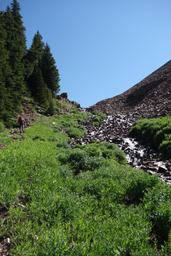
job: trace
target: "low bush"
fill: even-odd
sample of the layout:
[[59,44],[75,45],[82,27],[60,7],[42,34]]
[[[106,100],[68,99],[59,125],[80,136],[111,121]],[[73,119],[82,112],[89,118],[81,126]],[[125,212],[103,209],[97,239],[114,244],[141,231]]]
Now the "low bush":
[[[59,117],[42,117],[41,120],[26,130],[23,140],[10,143],[5,149],[0,151],[0,205],[5,205],[7,209],[7,214],[5,218],[0,218],[0,229],[2,237],[10,237],[11,243],[10,254],[15,256],[22,255],[28,256],[33,255],[37,256],[42,255],[81,255],[85,256],[104,255],[133,255],[142,256],[147,255],[154,256],[159,255],[163,256],[170,255],[171,239],[170,225],[171,213],[170,208],[171,188],[159,181],[157,177],[150,176],[142,171],[134,169],[127,165],[124,154],[114,144],[102,143],[93,143],[72,148],[69,143],[70,139],[63,129],[65,121],[69,122],[68,115]],[[82,121],[80,116],[80,123],[73,120],[77,114],[71,117],[70,127],[80,127]],[[72,175],[78,171],[79,175]]]
[[84,136],[85,132],[85,130],[83,128],[71,127],[69,128],[68,128],[65,130],[67,134],[70,138],[80,138]]
[[105,159],[111,159],[115,160],[121,164],[126,164],[127,162],[125,156],[125,154],[119,149],[117,145],[105,142],[101,143],[93,143],[81,146],[80,148],[81,148],[87,152],[89,156],[92,156],[101,157]]
[[0,132],[3,132],[5,129],[4,123],[2,122],[0,122]]
[[160,248],[168,243],[171,243],[170,237],[169,236],[171,229],[171,188],[161,183],[162,184],[158,184],[148,191],[145,196],[144,201],[144,207],[150,220],[151,221],[153,226],[152,227],[151,238],[154,244],[155,242],[159,248]]
[[65,164],[69,165],[75,174],[79,174],[80,172],[89,171],[95,170],[100,168],[102,165],[106,164],[106,160],[112,159],[117,162],[121,164],[125,164],[126,162],[125,155],[119,149],[116,145],[114,145],[107,143],[91,143],[93,144],[79,146],[73,149],[69,149],[60,153],[59,152],[58,158],[61,163],[65,165]]
[[105,118],[106,116],[104,113],[100,112],[96,112],[94,111],[90,117],[90,119],[91,123],[95,126],[99,126]]
[[103,160],[97,157],[90,157],[87,153],[87,152],[78,148],[79,149],[72,149],[62,154],[59,154],[58,158],[62,164],[68,164],[71,168],[73,170],[74,174],[78,174],[83,171],[94,170],[99,168]]
[[137,138],[138,139],[147,144],[148,144],[157,150],[165,157],[170,158],[171,156],[171,117],[167,115],[167,117],[156,118],[150,119],[143,119],[139,121],[133,127],[130,131],[130,135]]

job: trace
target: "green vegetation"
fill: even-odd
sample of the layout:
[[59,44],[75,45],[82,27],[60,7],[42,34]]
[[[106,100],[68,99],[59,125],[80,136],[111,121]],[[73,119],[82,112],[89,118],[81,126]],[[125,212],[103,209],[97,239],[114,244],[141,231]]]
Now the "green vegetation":
[[[7,207],[7,216],[0,218],[0,229],[1,237],[10,237],[11,241],[10,254],[16,256],[20,255],[31,256],[46,255],[50,256],[57,255],[93,255],[151,255],[171,255],[171,210],[170,206],[171,188],[160,181],[155,177],[129,167],[126,163],[124,155],[115,145],[107,143],[94,143],[86,145],[78,145],[71,147],[70,143],[73,137],[79,137],[85,133],[82,123],[92,118],[91,114],[76,111],[73,107],[68,114],[49,117],[41,116],[38,121],[25,131],[23,139],[7,144],[6,148],[0,151],[0,206]],[[70,130],[78,129],[72,137]],[[5,136],[4,130],[1,136]]]
[[25,30],[20,12],[20,7],[17,0],[13,0],[9,8],[7,7],[6,11],[0,11],[0,57],[1,55],[0,64],[0,120],[4,121],[4,122],[7,127],[11,127],[15,124],[14,119],[17,114],[22,111],[22,104],[24,97],[33,97],[35,103],[41,106],[44,113],[52,115],[55,111],[54,106],[54,99],[59,90],[59,80],[60,82],[59,73],[55,61],[49,46],[44,44],[43,39],[38,31],[35,35],[31,47],[27,50],[26,43]]
[[140,140],[141,140],[146,143],[153,147],[165,157],[170,158],[171,156],[171,117],[167,115],[167,117],[156,118],[150,119],[143,119],[137,122],[131,130],[130,135],[135,137]]
[[[73,141],[82,138],[86,132],[84,125],[86,121],[98,126],[104,118],[103,114],[79,112],[76,107],[67,101],[54,99],[59,89],[59,73],[49,46],[45,45],[39,31],[35,35],[30,49],[26,48],[25,30],[20,12],[18,0],[13,0],[11,6],[5,11],[0,13],[0,144],[0,243],[6,238],[10,238],[10,255],[17,256],[43,256],[66,255],[81,256],[112,255],[116,256],[171,255],[171,188],[155,177],[134,169],[127,165],[124,153],[115,145],[108,143],[93,143],[86,145],[74,145]],[[130,133],[150,143],[155,147],[165,156],[170,157],[171,147],[171,117],[139,121]],[[23,99],[27,99],[31,102],[30,96],[42,112],[51,116],[39,116],[38,120],[22,134],[11,133],[3,126],[11,127],[16,121],[16,114],[21,111]]]

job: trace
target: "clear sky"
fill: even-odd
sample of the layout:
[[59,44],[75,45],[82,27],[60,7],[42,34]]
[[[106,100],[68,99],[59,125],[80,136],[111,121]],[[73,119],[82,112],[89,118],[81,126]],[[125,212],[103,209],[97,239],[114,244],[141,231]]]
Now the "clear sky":
[[[70,99],[78,101],[83,106],[89,106],[102,99],[108,98],[121,93],[129,88],[166,62],[171,59],[171,0],[47,0],[20,0],[21,11],[26,29],[27,41],[29,47],[35,32],[39,30],[43,37],[44,41],[49,44],[56,61],[61,77],[61,92],[68,92]],[[11,1],[9,0],[0,0],[0,10],[4,9]]]

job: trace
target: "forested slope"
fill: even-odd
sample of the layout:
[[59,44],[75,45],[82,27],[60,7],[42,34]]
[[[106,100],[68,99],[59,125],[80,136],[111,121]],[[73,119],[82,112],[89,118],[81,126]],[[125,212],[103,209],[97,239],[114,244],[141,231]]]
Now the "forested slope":
[[56,66],[55,61],[51,52],[49,45],[44,43],[40,33],[36,32],[30,48],[27,48],[26,41],[25,30],[22,17],[20,13],[20,7],[17,0],[13,0],[10,7],[7,7],[6,11],[1,11],[0,14],[0,87],[0,119],[4,121],[6,125],[10,126],[14,124],[15,116],[22,111],[22,106],[23,100],[27,97],[32,97],[35,103],[42,107],[44,113],[53,114],[54,112],[54,99],[59,89],[59,83],[60,79],[58,70]]

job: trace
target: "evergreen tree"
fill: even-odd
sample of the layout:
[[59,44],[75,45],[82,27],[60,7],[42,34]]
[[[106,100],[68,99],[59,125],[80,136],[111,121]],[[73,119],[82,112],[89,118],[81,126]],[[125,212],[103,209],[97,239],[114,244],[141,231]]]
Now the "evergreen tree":
[[38,30],[33,39],[33,40],[30,50],[31,51],[35,54],[35,56],[37,63],[41,60],[42,55],[44,47],[44,43],[41,35]]
[[49,47],[47,43],[46,45],[43,52],[41,62],[41,68],[44,80],[47,85],[47,86],[52,93],[53,97],[59,90],[59,80],[60,82],[59,74],[58,70],[56,66],[55,59],[54,59]]
[[13,0],[12,4],[11,5],[11,11],[13,16],[15,29],[16,31],[17,39],[20,47],[18,47],[19,57],[20,58],[22,59],[26,51],[26,43],[25,32],[25,28],[23,24],[22,17],[20,13],[20,8],[19,4],[17,0]]
[[26,79],[31,75],[34,69],[35,65],[37,65],[39,64],[42,57],[43,50],[44,48],[44,44],[42,38],[42,37],[39,32],[38,30],[33,39],[33,40],[32,44],[29,50],[28,50],[26,55],[24,59],[25,59],[25,73]]
[[5,106],[5,100],[6,96],[5,89],[5,79],[4,68],[6,68],[7,60],[7,56],[5,48],[5,31],[3,27],[3,13],[0,13],[0,118],[2,118],[2,113],[4,112]]
[[11,92],[11,88],[13,88],[14,84],[12,78],[12,72],[9,63],[8,51],[6,49],[6,40],[7,34],[5,30],[4,14],[2,11],[0,14],[0,118],[3,119],[7,119],[7,116],[13,116],[14,114],[14,108],[12,102]]
[[[38,31],[35,35],[30,49],[29,49],[25,58],[26,72],[29,87],[31,91],[33,97],[37,103],[44,107],[46,113],[51,114],[54,112],[53,103],[52,95],[53,93],[54,95],[57,90],[58,86],[57,84],[58,80],[58,72],[55,66],[55,62],[50,52],[50,48],[46,45],[45,47],[43,42],[42,37]],[[49,66],[49,69],[45,69],[43,65]]]
[[32,74],[29,79],[29,84],[31,85],[30,90],[31,88],[32,95],[35,100],[41,107],[45,108],[45,110],[47,110],[49,106],[48,99],[48,89],[45,83],[44,82],[43,78],[42,73],[38,65],[36,65]]
[[9,56],[9,62],[11,69],[13,73],[13,79],[15,86],[13,89],[13,91],[17,98],[20,99],[22,94],[23,94],[25,89],[24,78],[24,64],[23,59],[26,49],[25,29],[23,25],[22,17],[20,13],[20,8],[19,4],[17,0],[13,0],[12,5],[11,3],[11,8],[8,7],[6,12],[5,13],[5,26],[7,34],[6,43],[6,49],[8,50]]
[[[20,110],[23,94],[28,96],[32,95],[35,101],[45,109],[45,113],[52,114],[54,113],[54,109],[53,98],[59,90],[59,73],[57,67],[56,69],[55,61],[48,45],[45,46],[39,31],[34,36],[32,44],[29,50],[26,49],[25,30],[20,12],[19,2],[16,0],[12,0],[11,6],[4,12],[0,12],[0,119],[2,119],[9,124],[10,118],[15,116]],[[25,84],[29,85],[28,86],[27,90]]]

